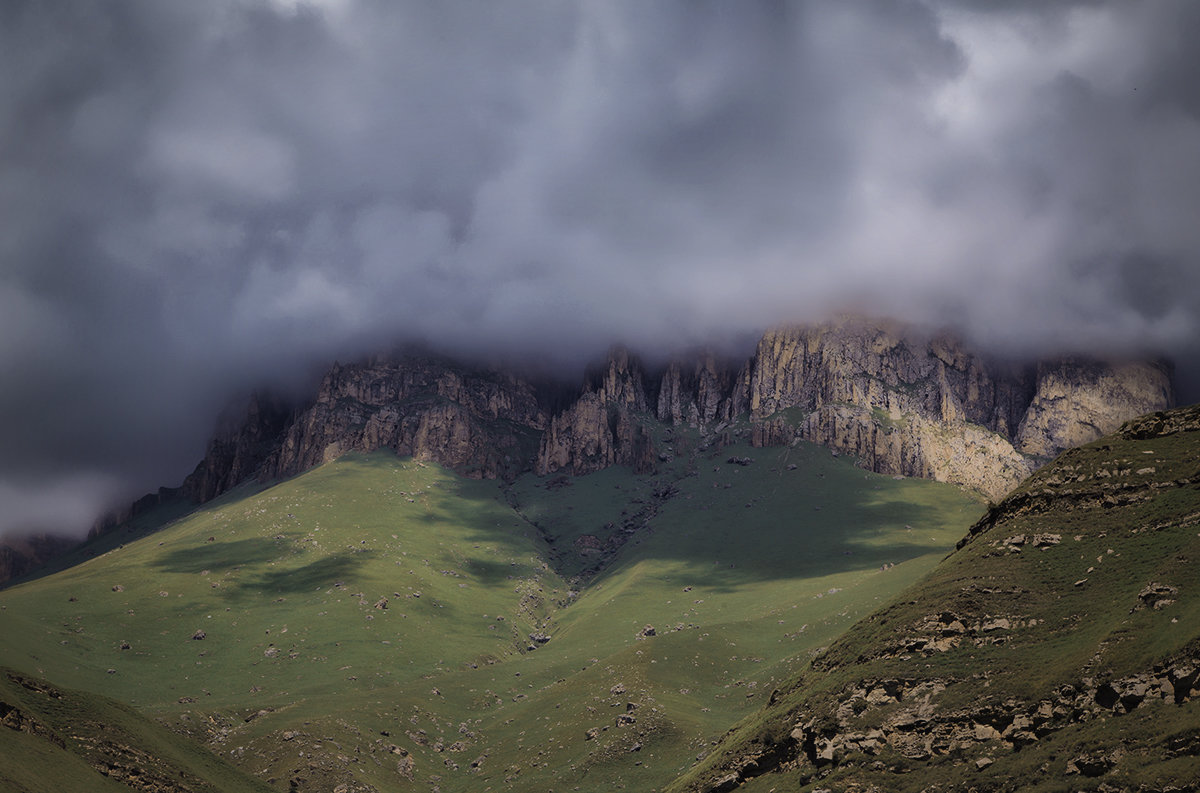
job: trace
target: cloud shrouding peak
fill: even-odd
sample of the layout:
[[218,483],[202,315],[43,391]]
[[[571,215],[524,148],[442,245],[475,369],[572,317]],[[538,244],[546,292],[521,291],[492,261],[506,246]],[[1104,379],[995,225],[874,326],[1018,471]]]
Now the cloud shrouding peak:
[[[1200,35],[1200,6],[1190,2],[975,3],[413,2],[228,0],[191,4],[123,0],[8,3],[0,11],[0,312],[1,494],[47,492],[74,481],[79,503],[177,480],[197,458],[218,403],[261,379],[294,377],[310,362],[399,338],[424,337],[452,347],[569,361],[616,341],[660,350],[848,308],[959,327],[977,340],[1016,352],[1161,350],[1191,356],[1200,316],[1200,75],[1192,44]],[[38,523],[24,498],[0,507],[0,532]],[[55,527],[83,507],[44,513]]]

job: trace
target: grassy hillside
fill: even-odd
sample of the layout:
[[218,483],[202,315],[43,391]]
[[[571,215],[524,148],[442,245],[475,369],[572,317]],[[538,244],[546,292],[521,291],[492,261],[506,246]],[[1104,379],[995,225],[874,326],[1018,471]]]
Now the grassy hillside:
[[934,566],[982,507],[951,486],[868,474],[816,447],[704,450],[697,445],[651,477],[616,468],[574,479],[526,477],[509,486],[464,479],[438,467],[384,454],[349,456],[260,492],[237,492],[70,569],[0,592],[1,663],[73,688],[104,693],[181,731],[277,790],[466,790],[657,789],[688,768],[731,723],[757,710],[817,650]]
[[1200,597],[1195,566],[1200,560],[1200,406],[1130,422],[1120,433],[1066,453],[1037,473],[976,524],[957,550],[924,579],[854,627],[787,685],[775,703],[743,721],[712,755],[670,787],[674,790],[986,790],[1195,790],[1200,771]]
[[58,793],[62,791],[127,791],[131,788],[147,791],[177,791],[181,793],[265,793],[270,789],[212,755],[202,747],[152,722],[130,707],[91,693],[61,688],[11,669],[0,669],[0,725],[8,729],[0,729],[0,791],[7,793]]

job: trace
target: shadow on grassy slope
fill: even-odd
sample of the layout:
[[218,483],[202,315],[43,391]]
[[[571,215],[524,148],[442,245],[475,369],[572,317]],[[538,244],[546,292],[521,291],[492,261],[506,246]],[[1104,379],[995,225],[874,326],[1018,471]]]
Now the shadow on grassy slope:
[[[261,594],[281,594],[307,592],[319,587],[330,587],[379,555],[374,551],[364,550],[326,556],[299,567],[259,572],[251,570],[246,578],[237,580],[235,591],[256,597]],[[172,573],[194,573],[244,570],[274,562],[281,555],[280,540],[260,538],[251,538],[224,542],[216,542],[169,552],[154,564],[162,570]]]
[[246,590],[248,594],[278,594],[307,592],[318,588],[331,586],[357,569],[376,555],[373,551],[364,551],[352,554],[341,554],[323,558],[295,569],[266,572],[254,580],[239,582],[239,590]]
[[218,572],[271,561],[279,555],[279,547],[276,541],[263,538],[250,538],[232,541],[211,542],[198,546],[167,552],[155,564],[166,572],[177,573],[199,573],[205,570]]
[[[609,573],[627,564],[653,560],[699,584],[727,591],[758,582],[823,577],[850,572],[881,571],[915,558],[948,551],[981,509],[979,504],[949,485],[873,475],[815,449],[746,449],[758,455],[757,466],[768,470],[755,474],[727,465],[712,465],[695,475],[674,480],[671,496],[636,502],[647,517],[627,511],[636,524],[608,565]],[[566,519],[580,525],[589,519],[574,509]],[[597,509],[591,523],[599,528],[607,517]],[[661,483],[644,483],[640,490],[662,490]],[[523,495],[527,503],[537,490],[526,486]],[[800,461],[796,470],[786,468],[788,459]],[[545,515],[538,522],[551,524],[557,516]],[[619,496],[623,491],[606,482],[609,491]],[[634,475],[623,492],[633,492]],[[573,553],[569,545],[558,552]]]

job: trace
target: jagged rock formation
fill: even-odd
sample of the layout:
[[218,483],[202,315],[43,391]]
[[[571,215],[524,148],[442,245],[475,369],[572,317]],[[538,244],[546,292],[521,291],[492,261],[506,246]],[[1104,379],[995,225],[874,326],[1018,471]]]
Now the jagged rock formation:
[[746,411],[744,389],[738,387],[738,365],[718,359],[712,352],[701,352],[692,360],[677,359],[671,362],[662,376],[658,392],[656,414],[659,420],[674,425],[705,426],[721,421],[727,422]]
[[1107,438],[1065,453],[988,511],[938,569],[899,599],[859,623],[820,656],[789,690],[775,692],[765,713],[732,731],[711,758],[670,789],[713,792],[735,790],[751,778],[775,774],[760,789],[809,786],[867,790],[992,789],[1190,790],[1200,769],[1200,741],[1195,727],[1200,711],[1200,632],[1186,617],[1197,604],[1192,567],[1200,551],[1200,405],[1135,419]]
[[230,411],[223,416],[202,460],[181,486],[180,494],[198,503],[203,503],[257,475],[264,462],[274,451],[290,417],[290,411],[282,399],[264,392],[251,395],[243,416],[237,417]]
[[801,407],[812,411],[825,404],[850,404],[879,409],[893,418],[912,413],[938,419],[944,423],[968,421],[1004,435],[1011,435],[1034,394],[1028,373],[1020,370],[1003,370],[964,350],[958,341],[945,334],[927,338],[894,323],[870,323],[852,317],[835,324],[779,329],[766,333],[759,345],[750,375],[749,407],[751,419],[763,419],[784,408]]
[[653,468],[653,444],[644,420],[649,408],[646,387],[647,377],[639,361],[624,348],[611,351],[606,366],[600,371],[591,373],[578,401],[554,418],[542,439],[536,465],[536,473],[543,475],[562,470],[575,474],[589,473],[613,465],[629,465],[642,474]]
[[706,352],[677,359],[651,372],[628,350],[614,349],[573,394],[546,398],[554,389],[510,372],[462,365],[434,355],[409,352],[331,368],[312,402],[290,409],[274,398],[255,397],[241,426],[224,426],[181,491],[189,498],[203,502],[249,478],[271,479],[293,475],[348,452],[387,448],[452,467],[470,477],[510,478],[522,472],[584,474],[615,464],[650,473],[662,453],[654,439],[663,426],[698,429],[706,444],[745,438],[757,445],[781,445],[804,439],[835,448],[876,472],[933,478],[973,488],[996,500],[1050,455],[1111,430],[1132,416],[1171,405],[1170,370],[1154,363],[1111,365],[1074,359],[1023,367],[990,361],[969,351],[948,334],[926,334],[892,323],[846,318],[829,324],[774,329],[765,334],[748,361],[730,361]]
[[443,359],[409,354],[394,358],[376,358],[362,365],[334,366],[323,379],[314,403],[294,416],[277,448],[263,464],[262,473],[271,479],[296,474],[346,453],[392,447],[399,454],[440,462],[469,476],[491,478],[514,475],[529,468],[529,444],[547,424],[547,416],[530,383],[508,373],[460,368]]
[[[776,329],[765,334],[742,379],[747,383],[750,420],[769,425],[756,431],[755,442],[770,446],[799,437],[849,453],[873,471],[937,479],[975,488],[991,498],[1001,497],[1040,463],[1064,449],[1095,439],[1134,416],[1173,405],[1169,368],[1151,363],[1109,365],[1091,361],[1067,360],[1042,364],[1036,369],[989,361],[964,349],[961,342],[944,333],[927,337],[903,326],[848,318],[834,324]],[[806,414],[801,422],[772,416],[792,407]]]

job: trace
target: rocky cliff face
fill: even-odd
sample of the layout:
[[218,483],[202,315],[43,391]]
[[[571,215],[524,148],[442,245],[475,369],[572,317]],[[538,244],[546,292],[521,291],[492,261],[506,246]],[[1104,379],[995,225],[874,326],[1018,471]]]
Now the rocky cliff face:
[[[1067,360],[1023,367],[988,360],[965,349],[959,341],[946,334],[925,336],[902,326],[853,318],[826,325],[776,329],[765,334],[748,366],[746,401],[751,422],[761,422],[754,435],[756,444],[773,445],[799,437],[851,454],[873,471],[930,478],[971,487],[994,499],[1002,496],[1041,463],[1065,449],[1093,440],[1134,416],[1173,405],[1169,368],[1153,363],[1108,364],[1095,361]],[[805,418],[772,418],[785,409],[800,409]]]
[[889,323],[870,323],[853,317],[834,324],[776,329],[767,333],[760,342],[750,372],[749,411],[752,420],[761,420],[784,408],[798,407],[811,411],[827,404],[850,404],[879,410],[891,416],[918,415],[948,423],[969,422],[1006,436],[1013,435],[1035,391],[1030,372],[1016,368],[1001,368],[965,350],[959,341],[945,334],[925,337],[905,327]]
[[395,359],[379,358],[360,365],[334,366],[323,380],[314,403],[296,415],[283,434],[282,441],[261,467],[262,476],[274,478],[293,475],[352,451],[392,448],[399,454],[438,462],[473,477],[490,478],[513,476],[530,467],[530,445],[547,425],[547,414],[539,404],[532,384],[507,373],[462,369],[442,359],[407,354]]
[[1036,392],[1015,434],[1016,445],[1025,453],[1045,457],[1051,456],[1064,449],[1077,446],[1114,431],[1126,420],[1171,406],[1173,400],[1169,370],[1161,365],[1143,362],[1129,362],[1105,366],[1094,361],[1063,360],[1038,365]]
[[1036,390],[1029,370],[992,363],[964,349],[959,341],[947,335],[924,336],[894,323],[869,323],[853,317],[834,324],[776,329],[765,334],[750,365],[748,403],[751,420],[774,423],[775,430],[755,436],[759,442],[787,442],[788,421],[770,419],[784,409],[796,408],[806,414],[791,435],[845,451],[876,472],[932,478],[972,487],[993,498],[1002,495],[1031,471],[1035,464],[1013,448],[1011,440]]
[[855,457],[865,468],[879,473],[927,478],[972,488],[993,499],[999,498],[1033,470],[1034,462],[1014,449],[1004,437],[977,425],[960,421],[944,423],[918,414],[910,414],[895,420],[880,416],[870,409],[853,405],[824,405],[808,416],[800,426],[799,437]]
[[730,361],[705,353],[679,358],[652,372],[627,350],[615,348],[570,397],[550,403],[539,384],[507,372],[466,367],[433,355],[405,354],[331,368],[312,402],[294,411],[265,397],[251,401],[245,423],[217,434],[202,462],[184,484],[185,495],[205,501],[252,476],[268,479],[292,475],[351,451],[385,448],[446,465],[472,477],[507,478],[523,472],[584,474],[612,465],[627,465],[642,473],[652,471],[660,453],[654,442],[656,426],[697,428],[707,439],[743,437],[758,445],[781,445],[803,439],[826,445],[878,472],[932,478],[971,487],[998,499],[1038,464],[1063,449],[1094,438],[1136,415],[1171,405],[1170,372],[1154,363],[1114,365],[1069,360],[1022,367],[998,363],[971,352],[948,334],[923,334],[897,324],[851,318],[820,325],[788,327],[767,331],[748,360]]
[[280,434],[284,431],[292,413],[283,400],[277,396],[257,392],[248,400],[243,417],[228,415],[223,417],[203,459],[185,480],[180,489],[180,494],[198,503],[203,503],[257,475],[264,462],[276,449]]
[[650,402],[646,393],[647,377],[639,361],[626,350],[618,348],[611,351],[604,368],[591,373],[578,401],[553,419],[541,442],[535,469],[540,476],[562,470],[578,475],[595,471],[613,465],[629,465],[641,474],[653,468],[653,445],[646,421]]
[[[655,447],[656,430],[693,427],[701,433],[700,447],[744,438],[759,446],[784,445],[803,439],[835,449],[875,472],[930,478],[966,486],[998,500],[1032,470],[1062,450],[1092,440],[1132,417],[1172,406],[1171,371],[1162,364],[1143,362],[1110,363],[1069,359],[1024,366],[998,363],[971,352],[949,334],[924,334],[895,323],[850,318],[824,324],[768,330],[749,359],[737,362],[706,353],[677,358],[658,371],[648,371],[632,353],[618,348],[572,393],[509,372],[463,365],[437,356],[410,352],[330,368],[311,402],[297,406],[267,395],[253,396],[239,420],[224,420],[200,463],[179,489],[164,489],[99,520],[92,533],[101,533],[170,497],[205,502],[248,480],[288,477],[349,452],[388,448],[480,478],[511,478],[523,472],[585,474],[613,465],[627,465],[644,474],[673,449]],[[0,568],[25,569],[24,551],[12,546]]]
[[702,352],[693,360],[677,359],[670,363],[661,378],[656,407],[656,414],[659,420],[674,425],[705,426],[721,421],[729,421],[746,410],[746,390],[739,381],[739,364],[721,360],[709,352]]

